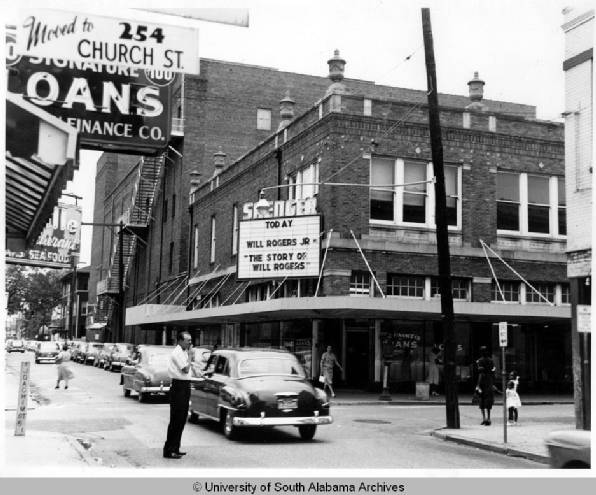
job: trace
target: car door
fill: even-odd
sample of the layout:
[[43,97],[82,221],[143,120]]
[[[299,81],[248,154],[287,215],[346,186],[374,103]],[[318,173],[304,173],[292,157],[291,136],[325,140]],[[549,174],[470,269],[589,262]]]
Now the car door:
[[210,391],[212,384],[210,379],[214,372],[217,359],[217,354],[212,354],[209,358],[203,372],[203,379],[197,382],[193,382],[191,394],[192,409],[201,415],[214,416],[214,411],[210,399],[211,395]]
[[219,409],[221,390],[226,384],[229,379],[229,360],[227,356],[223,355],[219,355],[216,363],[213,375],[207,380],[211,383],[208,384],[208,399],[213,416],[219,417]]

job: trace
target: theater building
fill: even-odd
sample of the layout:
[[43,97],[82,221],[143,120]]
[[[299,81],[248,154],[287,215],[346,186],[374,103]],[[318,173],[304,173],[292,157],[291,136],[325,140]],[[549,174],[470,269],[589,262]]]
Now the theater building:
[[[420,91],[417,98],[403,98],[343,79],[344,62],[337,52],[329,62],[331,81],[307,109],[299,114],[291,92],[281,100],[279,128],[239,158],[229,161],[225,139],[213,156],[213,173],[191,183],[186,251],[188,270],[170,278],[170,284],[127,308],[127,331],[160,332],[169,339],[177,329],[188,328],[198,344],[242,345],[284,347],[300,355],[312,376],[318,375],[318,361],[327,344],[334,347],[343,366],[342,384],[348,388],[379,389],[384,365],[389,366],[391,389],[412,392],[416,382],[426,380],[432,346],[443,343],[438,285],[433,176],[425,94]],[[571,391],[570,295],[566,272],[566,233],[563,125],[535,119],[530,106],[491,103],[483,99],[484,82],[475,74],[469,84],[469,96],[441,100],[441,109],[457,352],[457,372],[462,390],[471,387],[471,366],[482,344],[499,354],[497,322],[507,321],[510,326],[506,366],[522,375],[529,389],[556,392]]]

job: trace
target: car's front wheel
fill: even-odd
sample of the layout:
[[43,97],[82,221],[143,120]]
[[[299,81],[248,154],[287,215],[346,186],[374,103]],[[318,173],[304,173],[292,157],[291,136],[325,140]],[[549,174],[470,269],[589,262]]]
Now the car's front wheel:
[[229,440],[233,440],[237,437],[238,429],[233,423],[233,415],[230,410],[226,410],[224,414],[223,427],[224,436]]
[[131,392],[130,389],[128,389],[124,387],[123,388],[123,392],[125,397],[129,397]]
[[299,426],[298,427],[299,433],[302,440],[312,440],[316,432],[316,425],[301,425]]

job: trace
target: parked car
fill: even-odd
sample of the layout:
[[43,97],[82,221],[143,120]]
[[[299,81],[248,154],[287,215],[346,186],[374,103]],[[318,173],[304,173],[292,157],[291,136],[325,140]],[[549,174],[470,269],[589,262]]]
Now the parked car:
[[562,430],[549,433],[545,442],[549,452],[551,468],[562,469],[590,469],[591,465],[591,431],[585,430]]
[[57,355],[60,351],[58,342],[53,341],[43,341],[39,342],[37,348],[35,352],[35,363],[48,362],[55,363]]
[[126,343],[116,343],[111,346],[106,358],[104,365],[104,369],[111,371],[120,370],[124,364],[126,364],[129,359],[130,361],[134,345]]
[[7,343],[7,352],[11,353],[12,352],[19,352],[24,353],[25,351],[25,346],[23,341],[18,339],[16,340],[8,341],[11,343]]
[[252,348],[219,349],[212,353],[202,374],[202,378],[193,383],[191,393],[190,420],[195,423],[202,416],[219,421],[227,438],[232,439],[237,435],[239,429],[245,427],[263,427],[288,425],[297,426],[301,439],[310,440],[315,436],[317,426],[333,423],[327,396],[322,390],[313,387],[295,355],[286,351]]
[[103,349],[104,345],[103,343],[98,343],[92,342],[94,343],[88,343],[85,354],[84,360],[84,364],[94,364],[94,363],[98,356],[100,351]]
[[97,353],[93,362],[93,366],[100,367],[104,368],[107,356],[111,351],[114,344],[112,343],[103,343],[103,347]]
[[88,344],[88,342],[80,341],[75,343],[71,350],[71,359],[76,362],[82,363],[84,362],[84,358]]
[[171,382],[168,372],[168,364],[169,358],[173,350],[172,346],[140,345],[136,348],[134,359],[129,359],[129,363],[122,366],[121,383],[123,387],[124,396],[128,397],[132,391],[137,392],[139,402],[144,402],[149,395],[156,394],[164,395],[169,393]]

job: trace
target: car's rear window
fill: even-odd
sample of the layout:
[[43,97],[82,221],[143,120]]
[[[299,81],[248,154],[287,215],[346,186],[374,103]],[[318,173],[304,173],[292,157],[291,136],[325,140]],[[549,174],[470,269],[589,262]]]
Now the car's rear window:
[[168,364],[168,360],[170,356],[170,353],[163,353],[159,352],[161,353],[150,353],[148,354],[147,363],[154,366],[167,366]]
[[238,373],[240,378],[253,376],[274,375],[289,375],[304,378],[305,374],[303,369],[297,361],[288,357],[258,357],[253,358],[247,358],[240,361],[238,365]]

